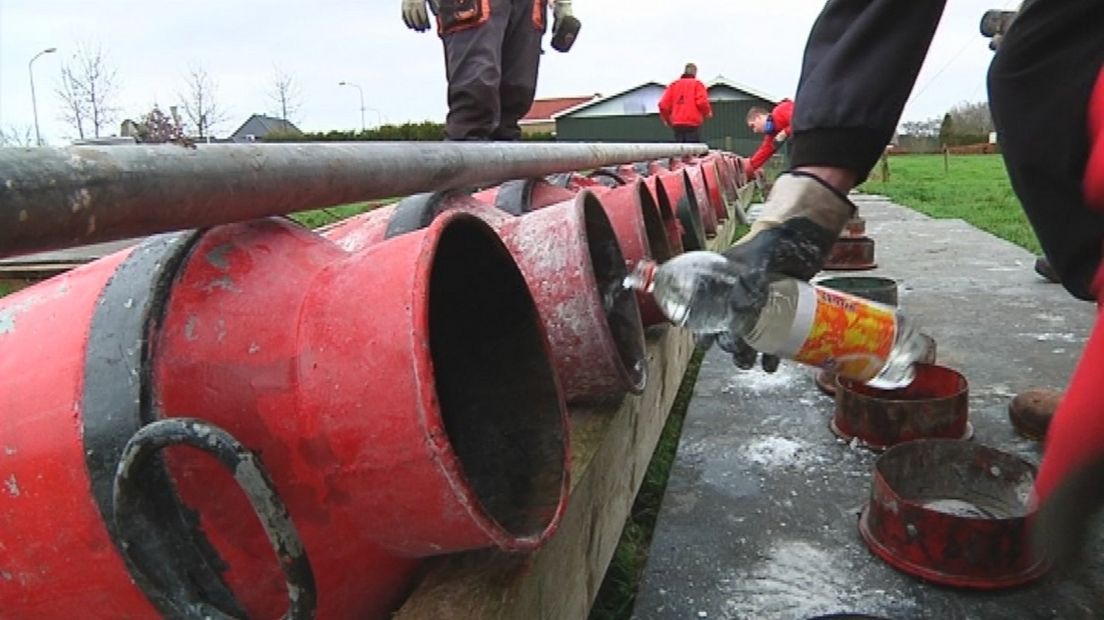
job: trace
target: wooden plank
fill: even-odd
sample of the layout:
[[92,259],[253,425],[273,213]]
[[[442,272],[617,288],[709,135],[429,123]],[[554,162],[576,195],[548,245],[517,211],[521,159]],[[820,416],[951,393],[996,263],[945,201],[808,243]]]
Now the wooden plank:
[[[508,618],[577,620],[587,616],[605,574],[667,418],[693,350],[692,339],[687,331],[664,326],[653,329],[648,342],[649,381],[642,395],[626,397],[619,405],[594,408],[575,408],[571,411],[572,489],[567,510],[556,534],[538,551],[527,555],[485,550],[428,560],[424,578],[394,617],[403,620],[435,620],[445,618]],[[721,227],[710,246],[720,250],[731,237],[735,225],[732,219]]]
[[748,183],[737,189],[738,198],[737,202],[738,208],[740,208],[746,212],[754,198],[756,187],[756,183]]
[[18,266],[57,265],[75,267],[109,255],[137,244],[142,241],[141,237],[123,240],[94,244],[0,259],[0,265],[9,268]]
[[0,279],[9,280],[39,280],[52,277],[136,244],[142,239],[129,239],[120,241],[76,247],[60,250],[13,257],[0,260]]
[[33,264],[0,264],[0,278],[16,278],[43,279],[64,273],[77,267],[85,263],[37,263]]

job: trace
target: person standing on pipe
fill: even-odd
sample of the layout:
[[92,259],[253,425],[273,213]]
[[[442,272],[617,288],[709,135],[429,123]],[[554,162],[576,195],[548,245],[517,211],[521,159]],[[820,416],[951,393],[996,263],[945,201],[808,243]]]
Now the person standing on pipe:
[[547,4],[553,5],[552,46],[559,51],[568,52],[579,29],[579,21],[573,17],[572,0],[402,0],[403,19],[408,28],[423,33],[431,28],[427,2],[436,19],[445,54],[449,110],[446,122],[446,135],[449,140],[514,141],[522,137],[518,121],[530,110],[535,96],[541,50],[541,38],[546,29]]
[[664,124],[673,130],[675,141],[682,143],[701,143],[700,129],[705,119],[711,118],[713,114],[707,90],[702,82],[697,79],[697,66],[693,63],[687,63],[682,76],[667,86],[658,104],[660,117]]
[[[809,35],[797,92],[792,137],[792,168],[778,178],[750,232],[723,254],[739,266],[740,282],[732,287],[727,302],[738,316],[756,317],[767,302],[772,273],[808,279],[820,270],[832,245],[856,208],[846,194],[865,179],[892,137],[943,12],[945,1],[854,0],[827,3]],[[1104,304],[1104,40],[1095,24],[1104,24],[1104,3],[1099,0],[1027,0],[1001,39],[988,74],[990,106],[1010,181],[1063,285],[1076,297]],[[1040,509],[1030,526],[1043,560],[1068,560],[1082,549],[1091,518],[1104,504],[1104,317],[1100,315],[1049,428],[1032,500]],[[759,355],[734,334],[718,340],[740,368],[751,368]],[[764,355],[764,368],[776,368],[777,360]]]

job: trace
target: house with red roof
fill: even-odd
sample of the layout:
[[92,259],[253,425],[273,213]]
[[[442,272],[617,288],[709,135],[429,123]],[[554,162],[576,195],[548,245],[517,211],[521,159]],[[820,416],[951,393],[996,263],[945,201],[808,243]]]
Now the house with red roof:
[[555,133],[556,129],[554,117],[552,116],[567,112],[574,108],[590,102],[601,96],[596,94],[591,96],[548,98],[535,100],[530,110],[519,122],[523,134],[527,135],[541,133]]

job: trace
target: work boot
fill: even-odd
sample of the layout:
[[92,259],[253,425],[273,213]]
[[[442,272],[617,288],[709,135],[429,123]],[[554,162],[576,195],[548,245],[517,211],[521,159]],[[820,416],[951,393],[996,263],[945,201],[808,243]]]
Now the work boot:
[[1035,262],[1034,270],[1042,277],[1053,283],[1059,283],[1060,281],[1058,274],[1056,272],[1045,256],[1038,256]]
[[1045,439],[1048,427],[1062,397],[1062,392],[1045,389],[1031,389],[1016,395],[1011,402],[1008,409],[1010,421],[1017,432],[1028,438],[1041,441]]

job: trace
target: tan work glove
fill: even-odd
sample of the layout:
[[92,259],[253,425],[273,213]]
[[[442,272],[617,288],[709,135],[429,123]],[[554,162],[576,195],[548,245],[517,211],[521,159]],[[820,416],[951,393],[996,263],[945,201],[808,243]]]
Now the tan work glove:
[[423,32],[431,29],[432,21],[426,7],[428,1],[435,13],[437,9],[437,0],[402,0],[402,12],[403,20],[408,28],[419,32]]

